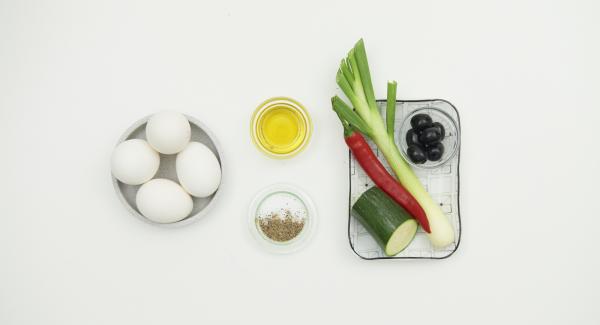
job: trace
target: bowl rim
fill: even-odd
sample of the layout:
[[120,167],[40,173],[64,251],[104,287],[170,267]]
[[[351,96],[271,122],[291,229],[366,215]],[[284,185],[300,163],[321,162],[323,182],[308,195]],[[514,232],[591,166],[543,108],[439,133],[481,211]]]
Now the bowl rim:
[[[306,107],[298,101],[290,97],[282,96],[275,96],[262,101],[255,109],[252,114],[250,121],[250,137],[255,146],[264,154],[269,157],[277,159],[286,159],[294,157],[306,149],[311,141],[313,130],[313,121]],[[306,123],[306,134],[301,144],[295,149],[287,153],[279,154],[271,152],[260,143],[256,129],[259,117],[264,110],[279,102],[282,102],[287,104],[300,112]]]
[[[204,132],[212,142],[216,150],[221,169],[221,180],[218,188],[206,206],[195,214],[189,216],[179,221],[171,223],[161,223],[153,221],[145,217],[129,204],[119,186],[119,181],[110,173],[113,186],[118,198],[128,211],[132,215],[149,224],[166,228],[175,228],[189,225],[203,218],[214,207],[216,199],[220,197],[223,190],[224,178],[225,180],[223,151],[213,132],[203,123],[197,119],[187,114],[182,114],[187,118],[189,123],[193,124]],[[129,127],[119,138],[115,147],[129,138],[133,132],[143,125],[147,123],[150,118],[155,114],[150,114],[138,120]],[[139,187],[140,185],[135,185]]]
[[[456,154],[459,150],[460,144],[460,130],[459,125],[455,119],[449,114],[443,110],[437,107],[433,106],[424,106],[416,109],[412,111],[403,118],[400,127],[398,137],[399,150],[404,160],[412,167],[421,169],[426,170],[435,169],[441,167],[451,160]],[[433,164],[428,165],[424,164],[416,164],[411,161],[407,155],[406,148],[402,145],[406,142],[403,140],[403,136],[405,133],[402,129],[408,119],[420,112],[428,110],[432,110],[444,116],[453,126],[456,131],[456,144],[453,149],[452,153],[449,154],[445,159],[438,161]]]
[[[278,254],[287,254],[296,252],[304,248],[309,244],[315,233],[318,223],[318,212],[310,196],[301,188],[295,185],[287,183],[275,183],[261,189],[256,193],[249,206],[247,219],[249,231],[259,246],[271,253]],[[296,196],[300,199],[307,209],[309,223],[307,229],[299,234],[299,237],[295,238],[289,242],[283,243],[277,243],[268,239],[257,230],[256,219],[256,213],[261,203],[270,195],[279,192],[286,192]]]

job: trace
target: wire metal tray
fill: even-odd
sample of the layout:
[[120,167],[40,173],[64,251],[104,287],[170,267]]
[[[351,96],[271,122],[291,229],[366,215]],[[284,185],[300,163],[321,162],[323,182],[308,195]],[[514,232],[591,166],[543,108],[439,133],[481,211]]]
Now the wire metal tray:
[[[348,219],[348,235],[351,248],[359,257],[369,260],[384,259],[443,259],[452,255],[457,249],[460,243],[461,229],[459,190],[459,176],[460,144],[457,149],[458,151],[448,162],[434,169],[424,169],[418,168],[414,169],[416,174],[432,197],[439,203],[442,209],[449,219],[455,230],[455,239],[453,243],[442,249],[434,249],[424,232],[420,227],[412,243],[403,251],[397,255],[390,257],[385,255],[383,251],[367,231],[351,214],[351,207],[361,194],[374,184],[357,163],[351,153],[349,153],[349,178],[350,182]],[[396,105],[396,130],[398,131],[405,117],[411,114],[414,110],[425,107],[435,107],[449,114],[456,122],[459,133],[454,135],[450,134],[446,136],[460,136],[460,119],[458,111],[450,102],[439,99],[431,100],[397,100]],[[369,144],[386,168],[391,172],[389,166],[374,144],[368,139]],[[385,109],[385,100],[378,100],[379,109]]]

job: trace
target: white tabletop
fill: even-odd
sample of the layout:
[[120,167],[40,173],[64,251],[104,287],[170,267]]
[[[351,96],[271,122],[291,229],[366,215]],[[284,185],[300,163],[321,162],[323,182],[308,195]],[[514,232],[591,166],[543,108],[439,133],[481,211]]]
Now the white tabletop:
[[[205,3],[198,1],[57,1],[1,1],[0,7],[0,324],[311,324],[317,322],[341,324],[460,324],[489,323],[597,324],[600,320],[600,265],[599,152],[600,26],[598,1],[498,1],[494,3],[477,1],[228,1]],[[461,213],[464,228],[458,253],[443,261],[363,261],[353,254],[347,240],[348,156],[339,124],[328,99],[338,93],[334,79],[339,61],[360,36],[365,38],[377,96],[383,98],[387,79],[398,79],[400,99],[444,98],[455,104],[462,115]],[[175,109],[204,121],[219,138],[227,166],[222,199],[207,218],[181,229],[165,229],[149,225],[129,215],[115,195],[110,178],[109,157],[117,139],[132,122],[161,109]],[[296,254],[283,256],[267,254],[255,244],[247,229],[246,212],[253,195],[266,185],[283,181],[298,185],[312,196],[321,218],[311,245]],[[248,129],[251,112],[263,99],[278,95],[295,97],[307,107],[314,121],[314,136],[306,152],[285,162],[267,158],[252,146]]]

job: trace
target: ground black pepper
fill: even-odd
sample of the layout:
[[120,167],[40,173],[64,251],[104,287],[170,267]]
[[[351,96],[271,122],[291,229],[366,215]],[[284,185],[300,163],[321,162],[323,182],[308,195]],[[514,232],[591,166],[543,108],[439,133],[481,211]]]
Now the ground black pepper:
[[289,211],[285,210],[283,215],[275,214],[260,218],[257,218],[257,224],[265,235],[272,240],[280,242],[286,242],[296,237],[302,230],[305,224],[303,219],[294,218]]

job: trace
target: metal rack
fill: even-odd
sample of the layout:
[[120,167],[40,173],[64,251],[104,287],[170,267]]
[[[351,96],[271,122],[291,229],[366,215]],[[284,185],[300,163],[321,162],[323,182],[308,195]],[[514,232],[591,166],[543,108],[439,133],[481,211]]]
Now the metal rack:
[[[442,249],[435,249],[430,243],[424,231],[420,227],[412,243],[402,252],[395,256],[391,257],[386,256],[375,241],[365,229],[351,214],[351,206],[365,190],[374,185],[355,160],[351,153],[349,153],[349,180],[350,178],[348,232],[349,242],[352,249],[359,257],[370,260],[379,259],[441,259],[446,258],[453,254],[459,246],[461,234],[461,227],[459,199],[459,173],[460,145],[458,151],[448,162],[441,166],[433,169],[422,169],[416,168],[415,172],[429,193],[439,204],[448,217],[455,230],[455,242]],[[396,102],[396,126],[398,130],[404,119],[414,110],[425,107],[434,107],[442,110],[448,114],[455,120],[459,130],[458,134],[448,134],[447,136],[460,136],[460,117],[455,107],[447,101],[438,99],[432,100],[400,100]],[[385,167],[391,171],[387,163],[373,143],[369,141],[370,145]],[[385,101],[377,101],[381,110],[385,107]]]

